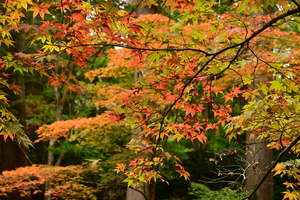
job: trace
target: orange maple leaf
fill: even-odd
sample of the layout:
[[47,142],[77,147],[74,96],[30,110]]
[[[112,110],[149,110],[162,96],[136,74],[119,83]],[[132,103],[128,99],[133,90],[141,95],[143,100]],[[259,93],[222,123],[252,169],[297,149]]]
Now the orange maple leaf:
[[13,136],[10,131],[9,129],[7,132],[8,134],[3,136],[4,138],[5,143],[7,138],[8,136],[12,139],[10,140],[13,140]]
[[48,10],[48,8],[51,6],[47,4],[43,2],[44,3],[42,3],[39,5],[35,4],[37,3],[32,3],[35,5],[33,6],[29,9],[29,11],[33,11],[33,18],[34,18],[39,14],[42,19],[44,20],[44,14],[46,13],[51,15],[51,14]]
[[13,82],[11,86],[10,87],[10,88],[14,93],[16,95],[20,93],[22,93],[21,88],[21,86],[15,84],[15,82]]

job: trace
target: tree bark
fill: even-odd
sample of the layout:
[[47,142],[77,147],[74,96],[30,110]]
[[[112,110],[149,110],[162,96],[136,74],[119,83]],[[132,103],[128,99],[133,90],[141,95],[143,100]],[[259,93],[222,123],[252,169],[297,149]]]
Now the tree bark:
[[[129,200],[155,200],[155,183],[156,182],[152,181],[149,183],[143,183],[141,186],[134,189],[130,188],[127,189],[126,199]],[[137,9],[137,15],[138,17],[142,15],[152,14],[159,13],[159,6],[151,6],[151,8],[147,7],[148,6],[141,7],[141,5],[139,5]],[[140,130],[138,129],[132,132],[132,138],[134,138],[139,134]],[[138,72],[135,72],[135,78],[138,78]],[[159,1],[157,1],[158,3],[159,5]],[[140,194],[143,193],[144,195]]]
[[[267,139],[268,138],[258,139],[259,133],[252,136],[250,136],[254,133],[250,131],[246,133],[246,162],[247,160],[246,166],[247,170],[246,171],[246,176],[245,185],[247,190],[250,191],[254,189],[256,185],[260,182],[271,165],[273,158],[273,151],[267,147],[268,142]],[[269,200],[273,199],[273,175],[271,172],[266,179],[257,191],[255,200]],[[272,75],[266,74],[257,79],[258,82],[267,82],[272,80]],[[256,102],[265,97],[262,93],[260,98],[256,98],[254,99]],[[253,91],[255,88],[255,82],[250,86]],[[257,168],[256,166],[254,170],[252,167],[253,164],[257,164]]]
[[[254,133],[250,131],[246,133],[246,162],[247,160],[246,166],[247,170],[246,171],[246,176],[245,185],[247,190],[250,191],[254,189],[255,187],[262,179],[270,166],[273,160],[273,151],[267,147],[268,142],[267,139],[268,138],[258,139],[259,133],[252,136],[250,136]],[[271,172],[266,179],[257,191],[255,197],[252,197],[258,200],[268,200],[273,199],[273,175]],[[273,77],[272,78],[272,74],[265,74],[256,79],[257,81],[262,83],[271,81]],[[260,98],[256,98],[254,99],[256,102],[265,97],[262,93]],[[250,86],[253,91],[255,88],[255,82]],[[253,170],[252,165],[256,163],[257,167]]]
[[[60,121],[62,117],[63,109],[65,103],[66,97],[65,95],[61,95],[62,87],[58,86],[55,86],[54,89],[55,94],[57,102],[56,121]],[[49,144],[48,149],[49,147],[48,154],[48,160],[47,165],[49,166],[53,166],[54,164],[54,153],[53,149],[54,149],[56,145],[56,141],[52,138],[49,139]],[[50,190],[51,188],[51,182],[46,182],[45,185],[45,192]],[[44,199],[47,200],[51,200],[51,195],[45,195]]]
[[[259,139],[258,138],[259,135],[255,135],[250,138],[250,137],[253,132],[246,132],[246,162],[247,160],[246,166],[247,170],[246,171],[246,176],[245,185],[247,190],[249,191],[253,190],[265,174],[269,167],[270,167],[273,160],[273,150],[269,149],[267,146],[268,143],[267,138]],[[256,193],[256,200],[268,200],[273,199],[273,175],[271,172],[269,175],[261,186]],[[266,76],[259,78],[258,82],[265,82],[269,79],[267,74]],[[250,165],[254,165],[252,164],[257,163],[257,166],[254,171]],[[251,89],[253,90],[256,88],[252,84]],[[256,97],[255,101],[259,101],[260,99]]]
[[[271,150],[266,146],[268,142],[266,138],[259,140],[257,139],[258,135],[254,135],[254,137],[250,139],[251,132],[247,132],[246,137],[246,157],[247,165],[252,164],[258,162],[258,167],[254,170],[250,166],[245,173],[247,178],[245,182],[246,189],[249,191],[253,190],[255,187],[262,179],[270,166],[273,160],[273,150]],[[261,200],[270,200],[274,198],[273,183],[273,175],[271,172],[266,179],[257,191],[256,194],[252,199]],[[272,74],[267,74],[257,79],[258,82],[266,82],[271,81],[273,77]],[[275,12],[275,7],[268,7],[263,9],[263,12],[258,13],[261,15],[266,15],[271,14]],[[255,89],[255,85],[253,84],[251,89]],[[260,99],[254,99],[257,101]]]
[[[266,139],[258,140],[256,135],[253,139],[249,139],[251,132],[247,132],[247,146],[246,155],[247,165],[250,164],[250,165],[255,163],[258,162],[258,166],[254,171],[251,166],[247,169],[246,174],[247,179],[246,180],[246,189],[249,191],[253,190],[258,183],[262,178],[263,177],[270,166],[273,160],[273,151],[266,147],[266,146],[268,142]],[[274,198],[273,193],[273,174],[271,173],[257,191],[256,194],[256,199],[259,200],[271,200]]]

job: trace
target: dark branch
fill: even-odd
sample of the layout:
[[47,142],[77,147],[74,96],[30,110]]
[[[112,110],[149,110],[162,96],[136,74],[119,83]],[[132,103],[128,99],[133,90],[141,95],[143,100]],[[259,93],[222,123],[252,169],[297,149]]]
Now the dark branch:
[[295,0],[290,0],[295,4],[296,4],[297,7],[300,8],[300,4]]
[[145,194],[141,191],[137,189],[133,188],[135,187],[130,186],[129,188],[134,190],[140,193],[145,199],[146,200],[147,200],[147,198]]
[[[212,56],[201,68],[183,87],[183,88],[179,96],[172,104],[168,109],[163,115],[160,125],[159,135],[162,133],[165,119],[168,114],[176,104],[183,96],[184,92],[187,87],[193,80],[195,78],[208,66],[211,61],[215,59],[218,55],[231,49],[238,47],[240,47],[237,52],[233,59],[231,61],[229,65],[226,69],[228,69],[238,56],[240,51],[244,45],[248,43],[254,38],[262,32],[273,25],[276,22],[286,17],[296,13],[300,12],[300,8],[296,8],[298,9],[291,10],[276,17],[272,19],[262,27],[256,31],[250,36],[243,41],[241,42],[225,48],[215,53],[207,53],[201,50],[197,50],[200,51],[206,54],[206,56]],[[156,150],[160,141],[160,137],[157,142],[156,147],[153,152],[154,152],[152,157],[155,157],[156,153]],[[190,50],[194,50],[192,49],[187,49]],[[179,48],[178,51],[180,51]]]
[[225,48],[219,51],[214,54],[218,54],[217,55],[224,52],[228,50],[245,44],[248,43],[254,38],[262,32],[273,25],[273,24],[282,19],[286,17],[297,13],[300,12],[300,6],[299,8],[287,11],[287,12],[280,15],[272,19],[259,29],[256,31],[250,36],[243,41],[239,43],[233,45]]
[[117,47],[121,48],[137,50],[144,51],[166,51],[170,52],[175,51],[191,51],[200,52],[206,55],[207,56],[212,56],[216,53],[209,53],[205,51],[200,49],[190,48],[155,48],[151,48],[135,47],[127,45],[120,44],[104,43],[99,43],[95,44],[85,44],[79,45],[65,46],[61,46],[67,49],[70,48],[84,46],[90,46],[99,47],[97,46],[104,47]]
[[287,147],[282,151],[274,162],[268,170],[264,176],[260,181],[255,188],[249,195],[242,199],[240,200],[244,200],[249,199],[255,194],[259,187],[260,187],[267,177],[275,167],[284,154],[290,151],[292,147],[294,147],[300,139],[300,135],[292,141],[288,147]]

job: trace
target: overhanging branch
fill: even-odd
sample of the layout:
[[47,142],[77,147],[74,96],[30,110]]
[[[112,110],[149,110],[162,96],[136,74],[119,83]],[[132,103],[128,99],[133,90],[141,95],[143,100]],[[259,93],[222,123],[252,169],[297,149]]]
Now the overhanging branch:
[[294,147],[300,139],[300,135],[294,139],[290,144],[290,145],[283,150],[279,155],[275,161],[273,163],[264,176],[260,181],[252,192],[246,197],[240,200],[244,200],[249,199],[255,194],[259,187],[260,187],[267,177],[275,167],[285,153],[290,151],[292,147]]

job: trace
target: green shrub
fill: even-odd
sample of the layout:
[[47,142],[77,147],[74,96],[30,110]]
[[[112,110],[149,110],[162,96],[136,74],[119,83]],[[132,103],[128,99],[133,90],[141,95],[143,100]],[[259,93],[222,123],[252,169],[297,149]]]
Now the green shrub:
[[210,190],[210,188],[200,183],[191,182],[191,185],[189,189],[189,193],[187,193],[195,198],[192,199],[210,200],[220,200],[218,199],[225,200],[230,200],[241,199],[245,194],[240,190],[234,190],[227,188],[222,188],[221,190],[215,191]]

